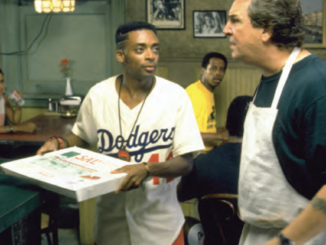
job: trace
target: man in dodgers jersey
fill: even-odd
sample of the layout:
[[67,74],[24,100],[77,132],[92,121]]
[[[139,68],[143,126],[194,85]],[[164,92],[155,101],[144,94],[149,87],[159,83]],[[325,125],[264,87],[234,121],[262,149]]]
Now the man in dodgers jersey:
[[[116,244],[121,245],[156,244],[160,245],[183,244],[182,226],[184,222],[184,218],[176,196],[176,188],[179,176],[189,173],[193,166],[192,152],[205,149],[193,113],[191,102],[184,89],[176,84],[154,75],[159,56],[159,43],[154,25],[143,22],[129,22],[119,26],[116,35],[117,50],[116,54],[117,60],[123,65],[123,74],[112,77],[95,85],[90,90],[84,100],[71,134],[62,143],[63,147],[75,145],[82,146],[96,143],[100,153],[128,160],[134,164],[117,169],[112,173],[128,173],[116,192],[98,197],[96,208],[95,235],[95,244],[100,245]],[[58,149],[58,142],[54,139],[48,142],[38,151],[39,155],[46,151]]]

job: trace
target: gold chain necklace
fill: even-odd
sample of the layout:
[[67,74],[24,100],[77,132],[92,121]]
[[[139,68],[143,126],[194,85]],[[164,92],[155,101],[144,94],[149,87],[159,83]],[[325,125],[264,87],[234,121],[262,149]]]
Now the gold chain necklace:
[[[131,131],[127,140],[126,142],[123,137],[122,134],[121,118],[120,107],[120,96],[122,85],[122,81],[121,81],[119,89],[118,102],[118,108],[119,120],[120,134],[123,140],[122,146],[118,152],[118,158],[125,161],[130,161],[130,155],[128,151],[126,151],[126,148],[129,143],[132,133],[138,120],[140,114],[142,110],[146,100],[152,88],[153,84],[153,79],[150,88],[147,93],[142,104],[135,121]],[[125,141],[126,143],[124,146]]]

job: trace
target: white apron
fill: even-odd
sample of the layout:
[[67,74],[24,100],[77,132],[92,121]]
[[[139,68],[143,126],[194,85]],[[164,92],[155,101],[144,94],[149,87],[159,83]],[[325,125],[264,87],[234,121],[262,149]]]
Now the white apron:
[[[252,101],[249,107],[244,126],[244,134],[242,147],[240,171],[239,184],[239,192],[238,199],[241,219],[246,222],[241,237],[239,244],[252,245],[259,245],[263,244],[272,238],[281,230],[291,222],[308,204],[310,201],[298,193],[288,182],[285,177],[277,157],[272,140],[272,132],[275,120],[278,112],[277,107],[282,91],[291,69],[293,63],[301,49],[299,48],[294,48],[284,68],[275,93],[271,108],[257,108]],[[325,232],[305,244],[325,244]]]

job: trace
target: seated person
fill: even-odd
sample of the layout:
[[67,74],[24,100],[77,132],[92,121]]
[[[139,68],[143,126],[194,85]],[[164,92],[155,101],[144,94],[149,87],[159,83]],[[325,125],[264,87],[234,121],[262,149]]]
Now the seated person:
[[[205,195],[213,193],[220,193],[237,194],[238,185],[239,169],[241,150],[241,144],[243,133],[243,125],[249,103],[253,98],[250,96],[238,96],[231,103],[228,110],[226,123],[226,127],[229,133],[229,138],[227,143],[213,149],[206,154],[199,154],[194,160],[194,166],[192,171],[188,175],[183,176],[178,186],[178,197],[179,201],[185,201],[193,198],[197,198],[199,199]],[[209,241],[211,234],[208,234],[205,229],[205,224],[202,224],[205,232],[205,241]],[[241,233],[242,223],[237,236],[234,232],[234,238],[239,239]]]
[[[12,108],[6,95],[4,94],[5,90],[5,85],[3,77],[4,74],[0,68],[0,133],[17,132],[31,132],[35,131],[36,127],[37,126],[33,123],[20,123],[21,119],[22,110],[20,105],[16,104],[15,109]],[[6,118],[11,122],[12,126],[5,126],[5,120]],[[21,91],[17,90],[17,92],[21,97],[22,95]]]

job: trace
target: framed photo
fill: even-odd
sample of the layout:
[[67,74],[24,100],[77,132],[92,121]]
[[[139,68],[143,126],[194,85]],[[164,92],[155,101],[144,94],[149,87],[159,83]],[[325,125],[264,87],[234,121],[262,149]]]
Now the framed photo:
[[223,32],[226,22],[226,11],[213,10],[211,11],[193,11],[193,34],[195,38],[223,38],[227,36],[223,33]]
[[155,25],[157,29],[166,30],[180,30],[185,29],[185,0],[146,0],[146,18],[148,23]]
[[305,30],[305,34],[304,47],[313,48],[319,48],[326,47],[325,32],[326,34],[326,15],[325,17],[326,9],[326,0],[301,0],[301,4],[303,15],[305,20],[305,24],[304,28]]

